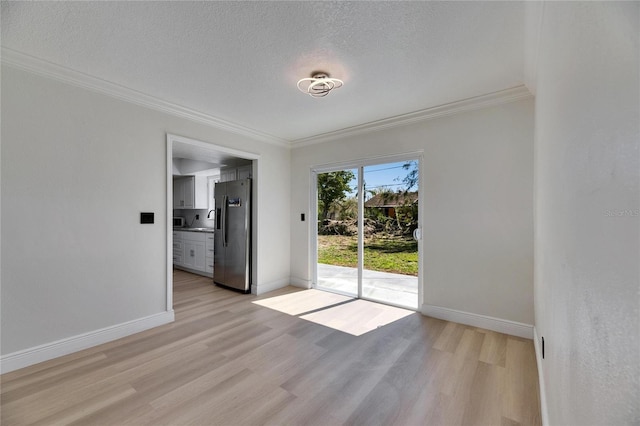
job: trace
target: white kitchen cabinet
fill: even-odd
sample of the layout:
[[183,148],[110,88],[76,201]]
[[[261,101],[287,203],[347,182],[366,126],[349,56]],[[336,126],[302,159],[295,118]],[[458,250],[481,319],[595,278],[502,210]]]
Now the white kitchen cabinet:
[[252,165],[251,164],[235,168],[228,168],[221,171],[220,178],[220,182],[224,182],[242,179],[251,178],[252,176]]
[[193,209],[195,206],[195,176],[174,176],[173,181],[173,205],[174,209]]
[[[186,231],[173,231],[173,262],[174,266],[198,274],[212,277],[213,267],[213,233],[194,232]],[[210,243],[211,251],[207,251]],[[211,258],[208,257],[211,252]],[[210,269],[208,265],[211,265]]]
[[182,266],[192,269],[200,271],[205,271],[205,261],[206,257],[205,252],[205,243],[201,242],[189,241],[184,241],[184,253]]
[[182,237],[181,232],[173,232],[173,264],[176,266],[183,266],[184,244]]
[[207,180],[207,176],[195,176],[195,198],[194,203],[195,209],[208,209],[209,207],[208,199]]
[[205,273],[213,275],[214,250],[214,233],[208,233],[204,235],[206,235],[205,248],[206,252],[205,263]]
[[238,171],[234,168],[230,168],[230,169],[221,170],[220,175],[220,182],[226,182],[236,180],[237,172]]
[[248,166],[244,166],[236,168],[237,177],[236,177],[238,180],[243,179],[251,178],[252,176],[252,165],[246,165]]
[[173,209],[206,209],[209,207],[207,186],[207,176],[174,176],[173,181]]

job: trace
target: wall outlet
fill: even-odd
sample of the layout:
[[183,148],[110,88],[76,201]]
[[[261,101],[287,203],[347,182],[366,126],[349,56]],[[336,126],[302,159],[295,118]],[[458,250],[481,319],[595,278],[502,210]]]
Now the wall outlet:
[[199,220],[199,214],[196,214],[195,217],[196,220]]

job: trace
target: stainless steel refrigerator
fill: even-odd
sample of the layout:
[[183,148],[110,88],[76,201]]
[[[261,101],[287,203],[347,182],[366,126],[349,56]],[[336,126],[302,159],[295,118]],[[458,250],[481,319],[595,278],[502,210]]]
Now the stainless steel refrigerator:
[[213,279],[214,283],[230,288],[249,293],[251,281],[251,178],[233,181],[216,183],[214,192],[216,213],[216,225],[214,235],[214,266]]

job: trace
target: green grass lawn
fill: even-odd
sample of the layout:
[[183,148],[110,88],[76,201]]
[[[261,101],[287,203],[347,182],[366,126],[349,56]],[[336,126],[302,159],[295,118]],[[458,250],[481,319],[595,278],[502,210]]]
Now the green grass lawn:
[[[418,255],[417,242],[412,239],[392,237],[365,238],[364,257],[364,269],[418,276]],[[318,263],[351,267],[357,267],[357,236],[326,235],[318,235]]]

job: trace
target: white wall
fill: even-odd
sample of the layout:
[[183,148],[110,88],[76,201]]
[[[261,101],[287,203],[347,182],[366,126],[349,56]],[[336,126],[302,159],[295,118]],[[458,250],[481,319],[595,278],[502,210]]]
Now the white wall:
[[[287,281],[289,276],[289,248],[290,158],[288,149],[263,143],[52,80],[2,66],[2,232],[1,289],[2,355],[8,354],[166,311],[166,132],[259,154],[258,193],[258,272],[253,284],[268,287]],[[140,211],[155,211],[155,225],[139,225]]]
[[299,284],[310,283],[312,268],[309,241],[315,229],[310,221],[302,222],[298,219],[301,212],[310,217],[310,168],[314,166],[407,152],[424,151],[423,175],[420,181],[420,193],[425,210],[420,212],[424,243],[424,304],[431,305],[533,325],[533,102],[532,98],[378,132],[292,149],[292,196],[291,267],[292,281]]
[[544,5],[536,85],[536,185],[535,296],[537,334],[545,338],[545,358],[542,363],[549,423],[553,425],[605,425],[640,424],[640,392],[639,239],[640,177],[639,144],[640,136],[639,33],[640,3],[578,2],[561,3],[549,2]]

